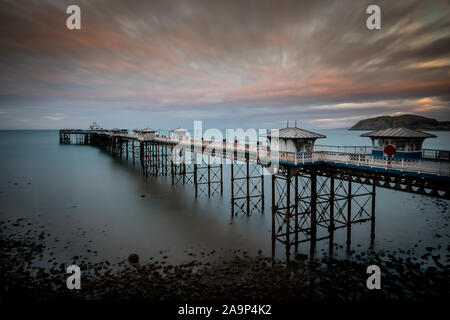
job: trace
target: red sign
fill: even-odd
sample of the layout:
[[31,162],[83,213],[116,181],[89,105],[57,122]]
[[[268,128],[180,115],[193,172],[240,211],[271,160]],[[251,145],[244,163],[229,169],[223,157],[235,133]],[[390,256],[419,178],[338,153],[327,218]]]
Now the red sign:
[[385,154],[390,157],[392,157],[395,153],[396,151],[396,147],[393,145],[386,145],[384,148],[384,154]]

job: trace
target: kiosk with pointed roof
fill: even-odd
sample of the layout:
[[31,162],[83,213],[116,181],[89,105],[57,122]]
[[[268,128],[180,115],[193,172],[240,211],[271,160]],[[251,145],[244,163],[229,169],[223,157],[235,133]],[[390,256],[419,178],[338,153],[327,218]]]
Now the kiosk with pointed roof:
[[90,130],[98,130],[102,128],[95,122],[93,122],[89,127]]
[[157,130],[147,127],[147,128],[134,130],[137,134],[141,135],[146,140],[151,140],[155,137],[155,133]]
[[177,128],[169,131],[172,133],[172,137],[176,139],[180,139],[180,140],[184,138],[188,135],[189,131],[187,129],[181,128]]
[[391,128],[387,129],[379,130],[363,134],[361,134],[361,137],[370,137],[372,141],[372,154],[375,156],[384,156],[384,147],[388,145],[392,145],[397,149],[393,157],[401,158],[422,158],[422,147],[423,141],[427,138],[436,138],[435,135],[420,131],[406,128]]
[[289,127],[289,122],[287,122],[287,127],[279,130],[271,131],[266,134],[270,144],[271,136],[278,137],[279,141],[279,152],[312,152],[314,148],[314,144],[316,139],[321,138],[326,138],[325,135],[320,134],[310,131],[304,129],[298,128],[296,122],[294,127]]

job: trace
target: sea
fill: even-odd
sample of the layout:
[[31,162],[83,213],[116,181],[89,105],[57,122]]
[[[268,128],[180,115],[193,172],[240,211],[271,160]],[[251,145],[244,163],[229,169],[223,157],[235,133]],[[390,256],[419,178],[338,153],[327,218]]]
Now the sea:
[[[24,219],[26,227],[22,229],[0,229],[4,236],[37,235],[43,232],[47,236],[35,239],[42,242],[53,252],[58,263],[70,264],[76,256],[93,263],[103,261],[114,263],[125,260],[132,253],[137,253],[143,262],[153,259],[164,259],[173,264],[188,262],[194,259],[214,260],[231,259],[238,253],[244,253],[250,256],[271,255],[272,241],[271,190],[270,179],[265,179],[265,212],[231,217],[230,184],[230,165],[224,165],[224,190],[221,196],[195,198],[193,185],[172,185],[170,177],[144,177],[138,164],[112,157],[108,151],[87,145],[60,145],[57,130],[28,130],[24,131],[0,131],[0,221],[9,222]],[[356,255],[371,250],[376,250],[399,256],[421,257],[432,247],[440,264],[448,265],[449,235],[449,201],[381,188],[376,189],[376,223],[374,244],[370,243],[370,223],[355,224],[352,228],[351,249]],[[370,145],[369,139],[360,137],[361,131],[351,131],[344,129],[315,130],[328,136],[316,143],[322,145]],[[424,141],[424,148],[450,150],[450,132],[432,132],[438,137]],[[346,229],[336,231],[334,239],[335,247],[333,254],[337,259],[350,259],[346,246]],[[317,256],[328,256],[329,240],[317,241],[315,250]],[[281,243],[276,245],[276,258],[285,259],[285,251]],[[298,249],[299,253],[310,254],[310,243],[301,243]],[[436,260],[429,258],[424,263],[434,264]],[[44,258],[40,263],[45,266],[48,261]]]

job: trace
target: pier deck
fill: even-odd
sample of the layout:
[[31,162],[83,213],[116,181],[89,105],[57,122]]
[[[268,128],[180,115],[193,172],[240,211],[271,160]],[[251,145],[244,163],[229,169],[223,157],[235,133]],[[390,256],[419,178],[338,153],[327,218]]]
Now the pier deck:
[[214,141],[208,141],[192,139],[182,139],[160,136],[156,136],[149,139],[137,134],[116,134],[104,131],[82,130],[61,130],[59,134],[78,134],[82,135],[91,134],[95,134],[118,138],[124,141],[152,142],[164,145],[179,145],[193,150],[198,148],[201,153],[206,149],[218,151],[222,151],[224,157],[230,157],[231,154],[238,153],[244,153],[250,155],[245,159],[249,159],[262,163],[269,163],[273,161],[279,161],[280,165],[293,166],[315,165],[324,164],[334,166],[342,166],[380,172],[417,176],[441,180],[450,180],[450,161],[444,160],[437,158],[435,153],[432,154],[431,149],[427,151],[431,158],[418,159],[390,158],[371,155],[371,148],[363,146],[348,147],[342,146],[316,146],[313,152],[301,152],[297,153],[272,151],[268,148],[262,147],[258,144],[244,144],[229,142],[218,143]]

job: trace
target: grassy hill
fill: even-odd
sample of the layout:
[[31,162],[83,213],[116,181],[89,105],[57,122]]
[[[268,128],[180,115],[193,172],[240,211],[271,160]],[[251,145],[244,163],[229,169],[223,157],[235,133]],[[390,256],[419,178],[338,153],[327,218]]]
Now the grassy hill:
[[352,127],[348,130],[378,130],[390,128],[403,127],[412,129],[433,130],[446,130],[450,131],[450,121],[445,121],[441,122],[434,119],[410,114],[404,114],[406,115],[394,116],[383,116],[362,120],[357,123]]

